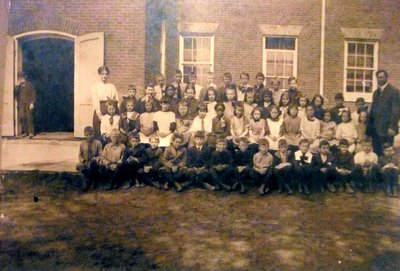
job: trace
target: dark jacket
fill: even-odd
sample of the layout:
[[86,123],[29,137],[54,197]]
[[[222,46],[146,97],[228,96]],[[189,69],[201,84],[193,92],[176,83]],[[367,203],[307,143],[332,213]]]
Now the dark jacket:
[[146,160],[145,165],[152,166],[153,166],[153,170],[158,170],[162,165],[161,159],[163,152],[161,148],[154,149],[154,150],[149,147],[150,148],[147,148],[145,152],[146,156]]
[[208,168],[209,166],[210,159],[211,155],[211,149],[204,145],[203,146],[200,152],[197,150],[196,146],[193,146],[188,149],[187,156],[187,166],[188,168],[197,167],[204,167]]
[[250,168],[254,167],[253,166],[253,157],[254,153],[248,148],[248,149],[244,151],[244,152],[239,149],[236,149],[234,155],[234,161],[236,166],[247,166]]
[[234,161],[230,152],[226,150],[221,152],[215,151],[212,152],[210,162],[210,167],[213,167],[219,165],[226,165],[233,166]]
[[146,150],[145,146],[143,144],[139,144],[132,148],[125,148],[123,156],[123,162],[126,162],[129,157],[137,158],[139,162],[140,166],[141,165],[147,162]]
[[[283,157],[282,157],[280,152],[278,150],[273,156],[273,166],[274,168],[278,165],[282,163],[283,163]],[[291,163],[293,166],[294,158],[294,154],[289,150],[288,150],[285,159],[286,157],[286,162]]]
[[332,169],[335,167],[334,158],[332,154],[328,152],[327,159],[324,163],[322,160],[320,153],[315,153],[312,160],[312,165],[314,168],[320,170],[318,169],[325,168]]
[[399,90],[397,89],[389,83],[385,88],[383,92],[379,89],[374,92],[368,121],[366,133],[370,136],[386,136],[389,128],[390,128],[397,132],[397,123],[399,119],[400,115],[400,97]]
[[342,154],[339,152],[335,155],[334,159],[334,163],[337,168],[345,169],[350,170],[350,171],[354,169],[354,160],[353,155],[349,152],[344,153],[346,154]]

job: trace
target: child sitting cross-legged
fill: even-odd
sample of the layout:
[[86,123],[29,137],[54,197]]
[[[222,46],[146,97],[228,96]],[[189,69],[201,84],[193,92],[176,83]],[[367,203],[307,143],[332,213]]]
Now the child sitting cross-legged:
[[106,145],[101,155],[98,160],[99,170],[101,177],[110,183],[108,188],[109,190],[113,189],[118,188],[119,182],[116,181],[121,178],[122,178],[123,172],[122,164],[122,160],[125,148],[124,144],[120,143],[120,134],[118,129],[113,129],[110,134],[110,138],[111,142]]
[[253,167],[251,172],[251,176],[255,185],[259,186],[258,191],[260,195],[264,195],[271,190],[271,179],[273,171],[272,165],[273,159],[272,155],[268,152],[269,148],[269,143],[267,139],[263,138],[259,140],[259,150],[253,157]]
[[129,183],[123,188],[128,189],[134,185],[137,187],[144,187],[143,181],[138,176],[138,170],[142,168],[146,160],[146,156],[145,151],[146,149],[144,145],[140,143],[140,135],[137,133],[130,133],[128,136],[129,142],[128,147],[125,149],[123,157],[124,173],[128,175]]
[[352,173],[354,169],[354,159],[352,154],[348,151],[349,147],[349,142],[345,139],[341,139],[338,143],[338,150],[335,154],[335,160],[334,162],[335,166],[336,178],[338,183],[338,187],[344,187],[346,193],[353,194],[354,192],[354,186],[352,180]]
[[187,154],[187,161],[186,159],[187,170],[186,174],[188,179],[190,183],[185,183],[185,187],[190,185],[194,185],[202,187],[208,190],[215,190],[215,186],[210,177],[209,170],[209,162],[211,155],[211,150],[205,143],[205,133],[202,131],[196,131],[194,134],[194,145],[189,148]]
[[288,142],[284,139],[280,139],[278,142],[278,151],[275,152],[273,159],[274,171],[279,187],[279,193],[282,193],[285,189],[288,195],[294,194],[291,187],[291,182],[293,175],[293,163],[294,157],[293,152],[289,150]]
[[145,151],[145,161],[143,167],[138,170],[138,178],[148,185],[151,185],[159,189],[161,189],[158,172],[162,165],[161,158],[163,153],[162,149],[158,146],[160,141],[158,135],[151,135],[149,139],[150,146]]
[[378,170],[378,157],[372,150],[372,141],[370,138],[366,138],[362,144],[362,151],[354,155],[354,161],[355,165],[354,174],[355,179],[358,181],[358,186],[363,189],[364,193],[374,193],[375,183],[377,178]]
[[232,186],[235,182],[237,178],[235,173],[234,162],[231,153],[227,149],[227,143],[225,138],[218,137],[216,141],[216,149],[212,152],[210,162],[210,172],[214,182],[216,185],[216,190],[218,190],[222,187],[226,191],[230,191]]
[[378,162],[383,178],[385,186],[385,192],[386,196],[396,197],[397,180],[398,180],[399,173],[399,169],[395,163],[394,150],[392,145],[388,143],[385,143],[383,147],[384,149],[384,155],[380,157]]
[[335,168],[333,155],[330,153],[329,148],[330,150],[329,142],[325,140],[321,140],[320,143],[319,151],[314,154],[312,161],[312,165],[314,169],[314,180],[316,185],[320,192],[324,192],[326,187],[331,193],[336,192],[336,189],[332,183],[335,177],[335,173],[334,168]]
[[312,165],[312,160],[313,154],[309,151],[310,147],[310,143],[309,140],[304,138],[300,140],[299,146],[299,150],[295,152],[294,171],[297,178],[298,188],[299,193],[303,193],[309,195],[310,193],[309,188],[310,182],[314,172]]
[[81,142],[79,150],[79,162],[76,167],[78,171],[79,171],[84,175],[85,179],[84,185],[83,187],[83,191],[87,191],[91,186],[97,179],[96,173],[98,172],[97,164],[95,158],[101,156],[102,152],[102,145],[100,141],[94,139],[94,130],[92,126],[87,126],[84,130],[85,139]]
[[181,184],[186,173],[186,159],[187,149],[182,146],[183,138],[181,134],[176,133],[172,135],[171,140],[170,146],[166,148],[162,156],[162,161],[163,165],[160,169],[160,176],[163,180],[164,184],[163,186],[164,190],[168,190],[171,185],[173,185],[177,192],[182,192],[183,188]]
[[250,178],[250,174],[252,167],[252,161],[253,153],[249,147],[249,141],[247,137],[240,137],[238,140],[238,148],[235,150],[234,157],[235,164],[238,177],[238,181],[232,188],[232,190],[236,190],[238,188],[240,194],[246,193],[245,182],[249,185],[248,181]]

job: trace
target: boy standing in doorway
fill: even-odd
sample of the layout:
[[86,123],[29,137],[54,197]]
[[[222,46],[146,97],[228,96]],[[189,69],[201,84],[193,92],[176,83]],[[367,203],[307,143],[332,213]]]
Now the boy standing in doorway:
[[33,114],[34,107],[36,100],[36,91],[32,83],[27,80],[25,72],[21,71],[18,74],[17,84],[18,84],[15,88],[15,96],[17,100],[18,108],[18,117],[21,125],[22,131],[22,136],[24,137],[29,136],[31,139],[34,135],[34,118]]

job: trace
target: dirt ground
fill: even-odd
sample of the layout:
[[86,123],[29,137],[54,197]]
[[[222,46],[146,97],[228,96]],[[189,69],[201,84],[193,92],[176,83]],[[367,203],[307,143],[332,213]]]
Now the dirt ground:
[[[354,195],[343,194],[315,193],[308,197],[297,195],[290,196],[275,194],[260,198],[254,190],[246,195],[230,194],[223,192],[209,192],[199,189],[193,189],[180,194],[171,191],[163,192],[149,187],[124,191],[120,190],[111,192],[93,191],[81,195],[57,180],[45,181],[23,176],[16,178],[2,178],[5,189],[0,206],[0,270],[108,270],[112,269],[125,270],[400,270],[400,198],[386,198],[381,190],[372,195],[358,193]],[[33,201],[36,194],[38,201]]]

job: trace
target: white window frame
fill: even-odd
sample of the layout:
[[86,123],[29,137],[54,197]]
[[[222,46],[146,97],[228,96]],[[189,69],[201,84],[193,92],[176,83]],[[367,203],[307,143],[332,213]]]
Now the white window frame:
[[[377,87],[377,82],[376,78],[375,73],[378,69],[379,41],[373,41],[353,39],[349,39],[344,41],[344,58],[343,81],[343,93],[345,101],[355,102],[358,97],[364,98],[366,102],[372,102],[372,98],[373,94]],[[348,43],[353,43],[374,44],[374,53],[373,55],[374,59],[373,68],[365,68],[357,67],[354,69],[361,70],[369,70],[373,71],[372,80],[372,91],[369,93],[352,92],[347,92],[347,73],[348,65],[347,67],[348,61]]]
[[[275,35],[274,35],[264,35],[263,38],[263,63],[262,70],[266,78],[267,78],[267,64],[266,60],[268,51],[290,52],[294,52],[293,67],[293,72],[292,76],[296,77],[297,79],[297,73],[298,53],[298,37],[296,36]],[[271,49],[266,49],[266,39],[268,38],[290,38],[295,39],[295,50],[291,50]],[[283,86],[283,84],[280,85]]]
[[[195,34],[185,35],[181,34],[179,37],[179,67],[183,74],[184,68],[184,64],[193,65],[202,65],[211,64],[210,71],[210,72],[214,72],[214,35],[206,34]],[[210,39],[210,54],[211,62],[185,62],[183,61],[184,57],[184,38],[198,38],[200,37],[209,37]]]

